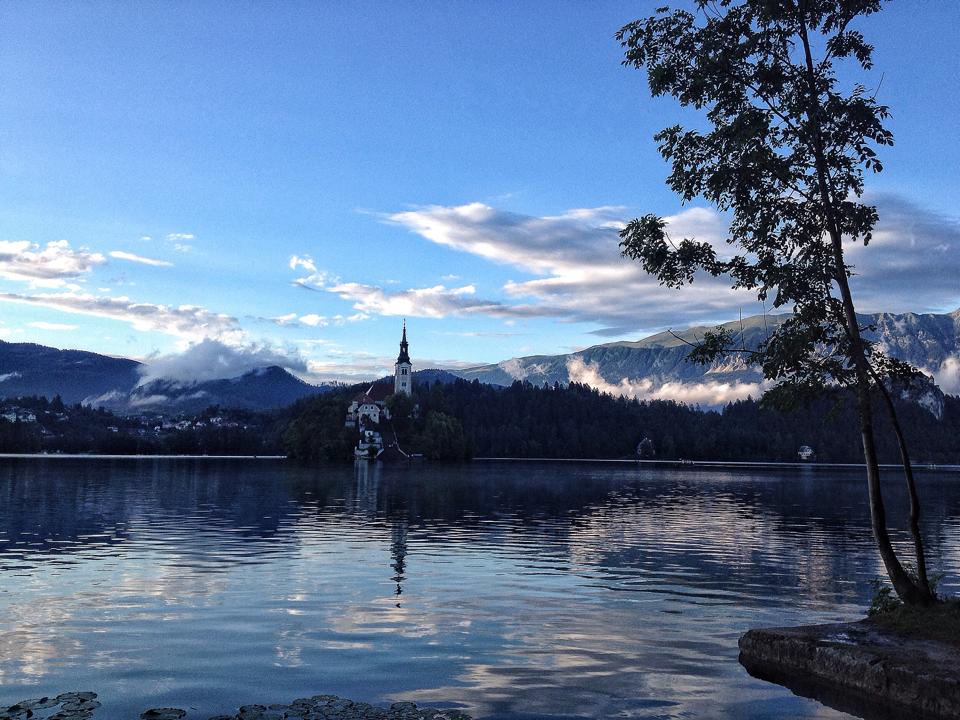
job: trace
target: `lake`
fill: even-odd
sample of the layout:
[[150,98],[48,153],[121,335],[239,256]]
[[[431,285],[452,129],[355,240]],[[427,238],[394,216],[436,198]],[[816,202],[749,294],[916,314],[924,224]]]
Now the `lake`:
[[[869,581],[884,574],[869,531],[864,477],[858,471],[669,469],[583,463],[478,462],[460,466],[420,465],[307,468],[272,460],[0,460],[0,707],[24,698],[75,690],[94,690],[104,705],[96,716],[133,718],[149,706],[188,707],[188,718],[205,718],[253,702],[284,702],[325,692],[375,703],[400,700],[462,708],[477,717],[836,718],[848,716],[748,676],[737,662],[737,637],[750,627],[851,620],[862,616],[872,593]],[[925,472],[919,478],[930,567],[946,572],[943,589],[957,593],[960,576],[960,476]],[[906,504],[900,475],[887,471],[888,507],[895,541],[906,545]]]

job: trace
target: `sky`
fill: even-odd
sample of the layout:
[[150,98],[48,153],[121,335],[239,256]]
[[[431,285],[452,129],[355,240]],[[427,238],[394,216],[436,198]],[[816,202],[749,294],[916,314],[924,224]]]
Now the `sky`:
[[[666,125],[697,120],[669,99],[650,99],[643,72],[622,67],[615,31],[664,1],[623,3],[311,2],[174,2],[0,3],[0,338],[144,359],[173,373],[215,368],[222,376],[267,363],[284,365],[308,380],[357,379],[391,373],[404,317],[415,367],[472,365],[523,355],[562,353],[599,343],[754,314],[763,308],[717,282],[667,291],[618,254],[617,227],[648,211],[669,217],[672,234],[722,239],[724,219],[703,202],[682,205],[664,184],[668,171],[652,136]],[[896,146],[882,151],[885,171],[868,179],[868,194],[882,215],[874,243],[853,253],[857,302],[862,311],[944,312],[960,307],[960,211],[956,208],[960,159],[960,3],[897,0],[859,26],[876,46],[875,71],[860,77],[891,109]]]

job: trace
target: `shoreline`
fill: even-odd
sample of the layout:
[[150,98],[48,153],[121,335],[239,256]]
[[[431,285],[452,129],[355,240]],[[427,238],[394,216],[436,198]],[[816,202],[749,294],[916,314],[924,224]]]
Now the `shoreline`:
[[[289,703],[249,704],[241,706],[236,714],[216,715],[209,720],[303,720],[307,718],[322,718],[326,720],[471,720],[471,716],[458,709],[418,706],[411,702],[394,702],[387,707],[326,694],[304,698],[298,698]],[[0,720],[26,720],[46,716],[47,720],[89,720],[102,705],[96,692],[82,691],[63,693],[54,697],[45,697],[22,700],[6,708],[0,707]],[[145,709],[139,716],[140,720],[182,720],[187,714],[186,710],[174,706]]]
[[[861,463],[828,463],[757,461],[693,460],[642,460],[615,458],[476,457],[466,462],[582,463],[655,467],[719,469],[725,468],[760,469],[841,470],[848,471],[863,470],[866,466]],[[197,454],[113,454],[91,453],[0,453],[0,459],[61,459],[160,460],[289,460],[287,455],[219,455]],[[913,464],[914,471],[960,473],[960,464]],[[880,469],[898,470],[903,467],[898,464],[879,464]]]
[[[779,469],[786,468],[832,470],[863,470],[866,466],[862,463],[827,463],[805,462],[751,461],[700,460],[645,460],[623,459],[581,458],[521,458],[499,457],[475,457],[471,461],[484,462],[546,462],[569,463],[596,463],[687,468],[692,467],[721,468],[726,467],[736,468]],[[960,472],[960,464],[921,464],[917,463],[912,466],[915,471],[927,471]],[[880,469],[901,469],[903,465],[895,464],[879,464]]]
[[282,455],[203,455],[181,454],[106,454],[84,453],[0,453],[0,460],[5,459],[134,459],[138,460],[149,459],[186,459],[233,460],[286,460],[288,456]]
[[810,698],[835,709],[865,718],[881,720],[911,716],[938,718],[960,718],[960,675],[955,664],[958,648],[947,642],[905,636],[866,620],[854,622],[750,630],[739,638],[739,662],[751,676],[780,685],[801,696]]

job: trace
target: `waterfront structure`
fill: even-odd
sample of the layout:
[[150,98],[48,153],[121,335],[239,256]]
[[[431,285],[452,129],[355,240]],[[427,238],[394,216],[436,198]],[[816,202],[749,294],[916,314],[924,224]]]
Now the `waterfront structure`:
[[374,460],[383,450],[383,441],[380,433],[373,430],[361,430],[361,436],[355,451],[356,458]]
[[815,453],[812,447],[806,445],[802,445],[798,451],[798,457],[800,461],[811,461],[815,459]]

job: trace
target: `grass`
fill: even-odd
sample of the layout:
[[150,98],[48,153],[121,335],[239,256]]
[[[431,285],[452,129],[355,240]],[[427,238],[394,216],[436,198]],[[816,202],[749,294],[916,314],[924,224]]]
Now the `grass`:
[[907,637],[949,643],[960,647],[960,598],[951,598],[927,607],[916,607],[901,605],[886,612],[871,616],[866,622]]

